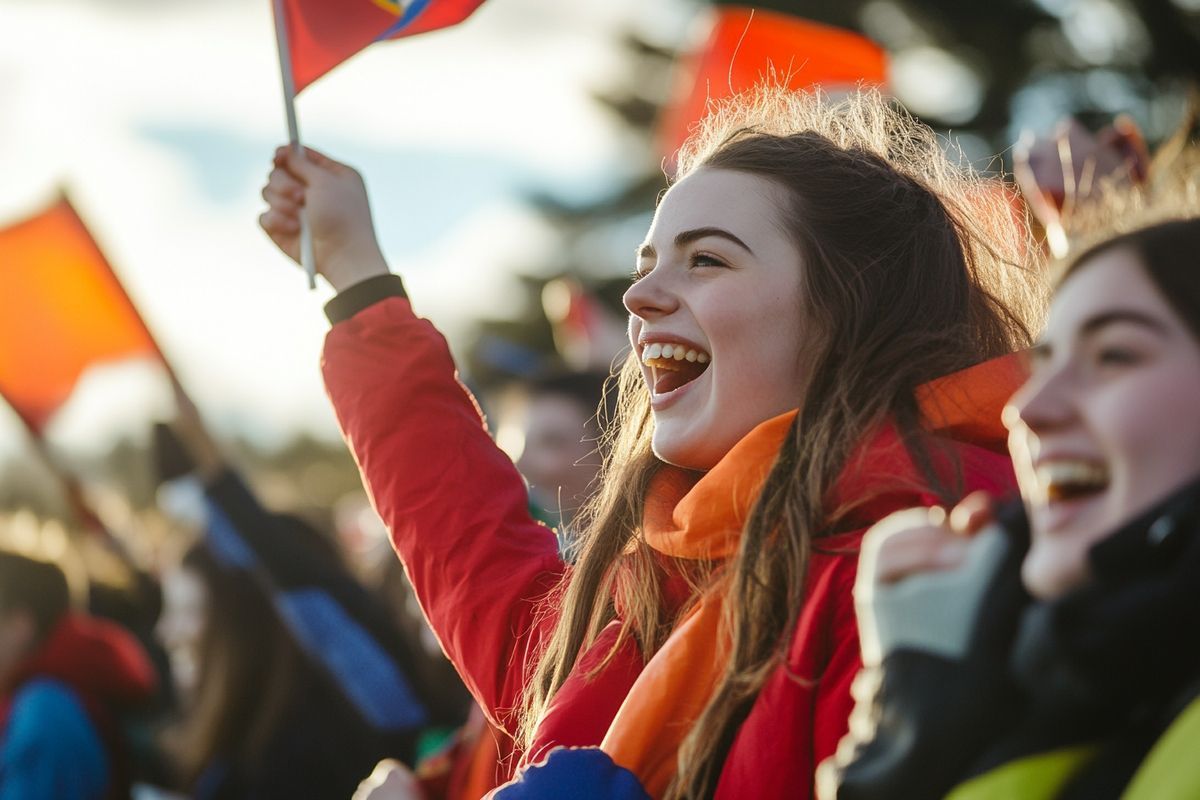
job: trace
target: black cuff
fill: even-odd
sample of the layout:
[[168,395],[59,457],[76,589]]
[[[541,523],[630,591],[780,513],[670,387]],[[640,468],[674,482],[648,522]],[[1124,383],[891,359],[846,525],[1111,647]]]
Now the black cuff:
[[326,304],[324,308],[326,314],[332,325],[347,320],[366,308],[388,297],[407,297],[401,278],[393,274],[384,274],[371,277],[353,285],[339,293]]

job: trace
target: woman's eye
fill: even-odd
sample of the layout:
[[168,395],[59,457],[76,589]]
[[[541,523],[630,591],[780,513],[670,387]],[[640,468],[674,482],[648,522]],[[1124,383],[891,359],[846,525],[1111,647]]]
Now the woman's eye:
[[1096,342],[1096,346],[1090,352],[1090,362],[1093,369],[1102,372],[1122,371],[1145,361],[1146,353],[1143,349],[1131,346],[1127,343],[1109,342]]
[[1099,365],[1113,367],[1126,366],[1136,364],[1140,359],[1139,355],[1132,350],[1126,348],[1114,347],[1106,347],[1099,350],[1096,355],[1096,361]]
[[706,253],[694,253],[690,259],[690,266],[695,267],[723,267],[727,265],[724,262],[716,257]]

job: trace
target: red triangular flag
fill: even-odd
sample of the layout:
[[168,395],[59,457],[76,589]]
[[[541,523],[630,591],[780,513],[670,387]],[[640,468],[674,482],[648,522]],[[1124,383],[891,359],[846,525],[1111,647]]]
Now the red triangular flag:
[[484,0],[282,0],[294,88],[296,94],[339,64],[374,42],[406,37],[457,24],[467,18]]

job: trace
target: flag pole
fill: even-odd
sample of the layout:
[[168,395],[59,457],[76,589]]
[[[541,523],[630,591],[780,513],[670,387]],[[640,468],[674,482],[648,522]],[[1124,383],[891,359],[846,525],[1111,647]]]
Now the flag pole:
[[87,533],[94,535],[124,553],[124,547],[107,528],[94,510],[87,504],[78,478],[59,465],[40,429],[10,402],[9,406],[26,431],[28,440],[34,453],[58,483],[69,512]]
[[[274,21],[288,130],[290,144],[298,156],[302,155],[302,146],[300,140],[294,102],[295,98],[295,89],[286,20],[286,12],[282,0],[273,0]],[[306,209],[302,206],[299,213],[300,221],[300,260],[307,276],[310,289],[315,289],[316,266],[311,231],[307,221]]]

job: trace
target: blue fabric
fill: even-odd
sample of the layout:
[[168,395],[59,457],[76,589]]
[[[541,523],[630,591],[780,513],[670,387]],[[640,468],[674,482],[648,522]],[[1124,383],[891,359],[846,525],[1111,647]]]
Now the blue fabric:
[[303,589],[279,593],[277,604],[286,623],[312,657],[326,667],[364,718],[379,729],[400,731],[421,727],[428,722],[428,714],[405,677],[391,658],[368,632],[325,592],[318,589]]
[[615,764],[607,754],[596,748],[555,748],[546,759],[524,770],[515,781],[498,789],[494,795],[497,800],[605,800],[651,800],[632,772]]
[[378,37],[377,41],[383,41],[391,38],[399,34],[413,22],[430,4],[432,0],[412,0],[398,20]]
[[99,735],[76,694],[63,683],[47,679],[29,681],[16,693],[6,728],[0,736],[0,800],[99,800],[105,796],[110,776],[106,753]]
[[192,789],[192,800],[211,800],[217,796],[229,773],[228,764],[220,757],[211,760],[198,777]]
[[207,544],[219,560],[228,566],[249,570],[255,567],[258,563],[254,552],[239,533],[235,525],[215,502],[208,502],[208,522],[206,534]]
[[402,669],[404,643],[381,607],[377,612],[365,590],[342,568],[322,556],[319,549],[292,541],[296,534],[320,536],[306,527],[300,532],[284,517],[267,513],[236,474],[227,471],[208,487],[207,544],[225,566],[251,571],[261,579],[286,628],[311,659],[326,670],[364,722],[377,731],[387,733],[407,733],[428,724],[429,714]]

